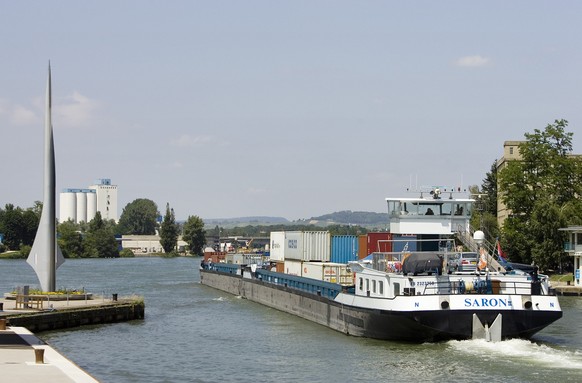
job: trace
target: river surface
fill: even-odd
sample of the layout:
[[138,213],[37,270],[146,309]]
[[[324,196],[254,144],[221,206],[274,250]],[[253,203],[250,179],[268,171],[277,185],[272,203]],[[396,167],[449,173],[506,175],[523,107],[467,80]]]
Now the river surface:
[[[39,333],[40,337],[103,383],[146,382],[465,382],[582,382],[582,297],[560,297],[564,317],[535,336],[532,341],[516,340],[492,343],[477,340],[419,344],[410,344],[351,337],[305,320],[201,285],[198,272],[199,258],[68,259],[57,272],[57,288],[80,289],[109,297],[115,292],[120,296],[139,295],[144,297],[146,306],[145,320]],[[7,292],[20,285],[39,286],[34,271],[22,260],[0,260],[0,292]]]

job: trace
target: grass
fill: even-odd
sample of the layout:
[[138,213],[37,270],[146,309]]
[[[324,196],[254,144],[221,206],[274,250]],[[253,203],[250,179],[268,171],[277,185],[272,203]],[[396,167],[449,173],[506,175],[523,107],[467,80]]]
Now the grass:
[[567,281],[573,282],[574,280],[573,274],[571,273],[567,273],[569,274],[556,274],[550,275],[550,281],[561,282],[569,282]]

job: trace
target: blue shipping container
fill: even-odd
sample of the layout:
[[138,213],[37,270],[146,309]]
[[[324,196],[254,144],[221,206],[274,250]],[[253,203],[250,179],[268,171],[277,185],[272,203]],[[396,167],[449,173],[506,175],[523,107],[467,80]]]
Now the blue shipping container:
[[417,235],[394,235],[393,240],[393,252],[402,252],[407,245],[407,251],[412,252],[417,252]]
[[358,258],[358,249],[359,245],[357,236],[345,235],[340,235],[336,236],[331,236],[331,256],[330,261],[334,263],[339,263],[346,264],[350,261],[356,261]]

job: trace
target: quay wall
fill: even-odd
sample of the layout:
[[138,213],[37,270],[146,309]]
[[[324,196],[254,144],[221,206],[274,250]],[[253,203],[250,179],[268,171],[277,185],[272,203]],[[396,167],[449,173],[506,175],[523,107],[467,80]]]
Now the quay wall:
[[358,336],[363,336],[363,324],[365,320],[365,314],[344,308],[329,299],[286,287],[270,284],[253,279],[245,279],[240,276],[226,275],[204,270],[201,274],[201,283],[226,292],[300,317],[317,323],[347,334]]
[[144,318],[145,314],[145,306],[144,302],[132,301],[122,302],[93,306],[89,306],[78,308],[69,308],[52,311],[32,312],[15,315],[11,315],[6,317],[8,324],[12,326],[24,327],[33,332],[37,332],[75,327],[86,325],[110,323],[120,322]]

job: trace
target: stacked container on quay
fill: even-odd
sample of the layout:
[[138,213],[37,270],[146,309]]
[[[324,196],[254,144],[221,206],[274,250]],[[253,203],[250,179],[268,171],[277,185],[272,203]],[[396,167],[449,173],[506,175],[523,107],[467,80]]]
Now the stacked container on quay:
[[[500,263],[489,253],[478,235],[476,244],[467,237],[473,199],[442,198],[438,189],[426,197],[387,199],[390,216],[390,233],[371,233],[365,236],[330,236],[329,232],[271,232],[270,257],[246,254],[235,263],[208,257],[201,263],[201,283],[301,317],[351,335],[382,339],[418,342],[457,339],[483,338],[490,340],[530,337],[562,316],[561,308],[546,276],[537,273],[537,268],[528,272]],[[450,267],[461,238],[466,247],[476,246],[481,255],[481,267],[473,272],[460,272]]]

